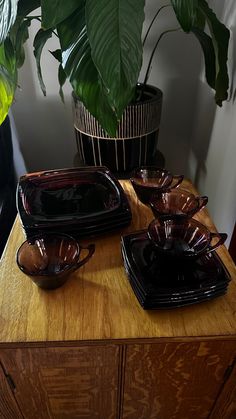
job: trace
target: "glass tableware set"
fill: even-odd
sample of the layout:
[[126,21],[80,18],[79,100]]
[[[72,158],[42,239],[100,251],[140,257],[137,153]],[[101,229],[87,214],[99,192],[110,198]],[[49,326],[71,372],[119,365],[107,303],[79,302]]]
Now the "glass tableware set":
[[[91,244],[84,248],[77,242],[82,238],[93,237],[114,231],[130,224],[132,216],[128,200],[119,182],[106,167],[85,167],[71,169],[53,170],[28,174],[20,178],[17,190],[17,205],[20,218],[27,239],[18,250],[16,257],[18,267],[35,283],[41,288],[46,289],[58,288],[65,283],[69,275],[87,262],[95,251],[95,246]],[[81,249],[87,250],[87,256],[81,256]]]
[[145,309],[159,309],[180,307],[212,299],[225,294],[231,277],[215,250],[226,241],[227,235],[223,233],[212,233],[202,224],[192,217],[207,204],[207,197],[196,196],[178,187],[183,179],[179,176],[172,176],[168,171],[152,167],[143,167],[134,172],[131,182],[138,197],[142,202],[150,207],[155,217],[146,230],[139,231],[123,236],[121,240],[122,255],[126,272],[132,288],[141,306]]
[[[184,179],[184,175],[172,175],[169,171],[155,167],[142,167],[134,171],[130,180],[140,201],[151,208],[155,218],[146,229],[121,236],[121,248],[125,269],[132,288],[141,306],[146,309],[174,308],[208,300],[226,293],[231,276],[214,250],[226,240],[226,234],[212,233],[204,225],[191,218],[207,204],[207,197],[196,196],[178,187]],[[39,287],[46,289],[58,288],[66,282],[70,274],[90,260],[96,248],[93,244],[83,247],[78,243],[80,239],[99,236],[129,225],[132,217],[130,206],[125,193],[119,182],[106,167],[85,167],[79,168],[44,171],[25,175],[20,178],[17,190],[17,205],[20,218],[27,239],[18,250],[16,259],[19,269],[32,279]]]

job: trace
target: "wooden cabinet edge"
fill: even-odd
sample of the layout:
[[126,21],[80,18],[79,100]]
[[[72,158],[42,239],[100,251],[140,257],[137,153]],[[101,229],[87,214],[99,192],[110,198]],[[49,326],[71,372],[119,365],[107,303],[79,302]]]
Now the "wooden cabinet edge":
[[117,418],[121,419],[123,416],[124,393],[125,380],[125,376],[126,356],[126,345],[121,345],[120,352],[120,365],[119,369],[118,390],[118,399],[119,403],[118,410],[118,414]]
[[10,419],[23,419],[23,416],[19,408],[14,396],[14,389],[15,387],[12,379],[10,375],[9,375],[0,361],[0,416],[1,418]]
[[156,344],[160,343],[183,342],[205,342],[214,340],[215,341],[236,341],[236,335],[229,335],[209,336],[200,336],[178,337],[162,337],[140,338],[125,338],[109,339],[87,340],[65,341],[45,341],[23,342],[0,342],[0,349],[17,348],[31,348],[35,347],[39,348],[56,347],[98,346],[111,345],[126,345],[138,343],[142,344],[142,343],[146,344],[150,343]]
[[229,365],[225,373],[225,380],[223,384],[220,392],[217,398],[211,413],[209,419],[236,419],[236,358],[234,358],[233,362]]

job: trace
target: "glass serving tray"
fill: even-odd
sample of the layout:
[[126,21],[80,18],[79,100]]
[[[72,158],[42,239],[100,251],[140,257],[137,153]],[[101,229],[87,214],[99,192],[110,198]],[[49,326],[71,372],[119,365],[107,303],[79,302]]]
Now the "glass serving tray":
[[17,190],[17,207],[23,224],[25,228],[56,226],[58,225],[80,223],[87,226],[98,223],[99,220],[110,219],[119,215],[130,216],[131,213],[127,198],[120,184],[107,168],[103,167],[85,167],[81,168],[65,169],[28,174],[20,178]]

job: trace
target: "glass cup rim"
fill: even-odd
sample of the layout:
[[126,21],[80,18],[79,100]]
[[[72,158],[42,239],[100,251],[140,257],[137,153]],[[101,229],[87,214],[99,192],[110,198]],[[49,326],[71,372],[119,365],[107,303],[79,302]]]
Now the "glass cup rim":
[[[32,272],[28,270],[20,264],[19,259],[19,255],[21,251],[26,245],[30,244],[29,242],[32,240],[36,240],[49,237],[56,238],[64,238],[68,239],[76,245],[77,251],[77,261],[80,255],[81,247],[78,242],[75,238],[67,234],[61,233],[57,233],[49,232],[47,233],[35,234],[24,241],[19,247],[16,253],[16,261],[17,265],[21,271],[25,274],[29,276],[36,277],[49,276],[49,274],[46,272],[41,271],[37,273],[36,272]],[[70,270],[71,268],[74,264],[65,267],[61,270],[58,272],[50,272],[50,273],[50,277],[55,277],[60,276]]]
[[166,175],[167,176],[173,177],[173,175],[169,170],[156,166],[141,166],[136,168],[132,171],[130,179],[136,180],[135,179],[135,178],[139,178],[139,173],[141,176],[141,172],[144,171],[149,172],[149,171],[162,173]]
[[[158,201],[163,203],[162,198],[167,195],[171,196],[184,195],[187,199],[187,197],[192,198],[195,204],[193,208],[189,212],[190,214],[198,209],[199,205],[199,201],[198,198],[202,198],[198,195],[194,195],[194,193],[190,192],[187,190],[177,187],[179,188],[175,188],[168,190],[164,191],[160,194],[156,194],[155,191],[150,198],[149,203],[151,207],[154,207],[155,211],[159,213],[161,217],[161,215],[165,215],[165,216],[169,214],[174,216],[176,217],[179,215],[174,213],[161,211],[158,205]],[[188,213],[184,213],[182,215],[187,217]]]
[[[151,230],[154,225],[156,225],[159,229],[163,230],[167,224],[171,225],[178,230],[183,230],[183,227],[185,224],[190,225],[197,227],[198,227],[202,234],[201,235],[206,237],[206,243],[204,247],[204,248],[199,251],[195,251],[194,254],[186,256],[184,257],[193,257],[205,252],[204,251],[206,250],[210,243],[211,239],[211,233],[207,227],[205,225],[194,219],[191,218],[184,221],[184,222],[180,224],[171,219],[170,220],[166,220],[163,224],[159,224],[159,223],[158,219],[154,219],[148,226],[147,232],[149,238],[155,247],[160,250],[164,252],[165,252],[155,239],[153,237]],[[188,228],[184,229],[188,231]]]

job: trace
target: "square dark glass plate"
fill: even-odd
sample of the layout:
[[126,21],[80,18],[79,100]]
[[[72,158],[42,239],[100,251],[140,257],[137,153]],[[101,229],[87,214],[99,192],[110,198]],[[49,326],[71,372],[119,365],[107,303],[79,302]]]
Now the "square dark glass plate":
[[114,225],[120,224],[129,225],[132,219],[132,215],[130,211],[114,211],[113,215],[110,214],[105,217],[93,217],[85,219],[76,219],[72,218],[66,221],[60,223],[56,222],[43,222],[37,223],[30,225],[22,222],[24,230],[29,234],[35,234],[39,231],[52,231],[50,230],[59,231],[63,231],[68,233],[76,230],[82,233],[89,234],[91,231],[110,228]]
[[124,261],[124,265],[126,273],[128,276],[131,285],[135,290],[140,299],[141,299],[147,303],[161,303],[159,304],[166,303],[178,303],[187,302],[190,300],[199,301],[203,298],[211,297],[219,293],[227,291],[228,283],[220,284],[213,288],[205,289],[201,291],[196,292],[188,294],[179,294],[177,295],[173,293],[168,295],[164,294],[154,295],[156,294],[150,295],[146,295],[139,286],[139,282],[130,269],[125,260]]
[[124,260],[127,268],[132,274],[136,286],[145,298],[151,297],[164,298],[183,296],[203,295],[204,292],[217,291],[226,286],[230,280],[229,273],[216,253],[201,256],[199,259],[182,264],[167,263],[162,260],[148,238],[146,231],[142,231],[131,234],[122,237],[122,251]]
[[103,167],[82,167],[84,168],[63,169],[29,174],[20,178],[17,190],[17,204],[22,223],[25,229],[28,230],[33,228],[42,229],[52,226],[56,229],[56,226],[80,224],[88,227],[103,220],[110,222],[117,217],[122,216],[129,218],[131,217],[131,210],[126,196],[121,186],[117,180],[107,168]]
[[194,292],[184,293],[186,292],[180,293],[172,293],[168,294],[160,293],[146,294],[140,286],[140,283],[130,268],[126,260],[123,252],[122,251],[124,262],[124,266],[129,279],[132,286],[143,301],[147,302],[156,303],[154,302],[167,303],[184,302],[190,299],[200,300],[207,297],[212,296],[217,293],[227,291],[228,281],[220,283],[214,286],[206,287],[198,290],[194,290]]
[[174,309],[201,303],[209,301],[222,296],[226,294],[227,290],[219,290],[219,291],[200,298],[190,298],[187,300],[181,300],[173,302],[173,301],[164,302],[156,301],[147,301],[146,299],[142,299],[135,288],[135,287],[131,281],[130,282],[131,286],[138,301],[142,308],[146,310],[159,310]]
[[137,286],[135,279],[132,273],[129,269],[124,262],[126,272],[132,289],[134,293],[142,308],[146,310],[167,309],[173,309],[195,304],[208,301],[224,295],[226,294],[227,290],[227,285],[214,291],[210,291],[200,296],[193,295],[185,296],[185,298],[177,298],[173,300],[172,298],[161,299],[149,297],[147,297],[142,294]]
[[55,228],[55,226],[50,226],[47,228],[40,229],[38,228],[25,229],[26,236],[29,238],[40,232],[49,233],[62,233],[67,234],[75,238],[85,238],[94,237],[102,235],[122,229],[129,225],[131,221],[131,218],[124,218],[122,219],[118,219],[114,222],[98,225],[92,225],[88,228],[84,228],[81,226],[76,224],[74,225],[63,225],[60,227]]

